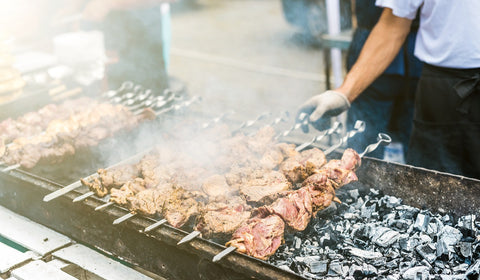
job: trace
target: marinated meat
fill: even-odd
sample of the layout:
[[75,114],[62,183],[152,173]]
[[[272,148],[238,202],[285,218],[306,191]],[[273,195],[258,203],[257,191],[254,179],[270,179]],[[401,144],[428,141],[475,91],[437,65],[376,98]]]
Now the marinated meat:
[[215,238],[219,239],[223,238],[227,238],[238,228],[250,218],[250,208],[244,201],[240,200],[240,202],[236,201],[224,203],[222,202],[213,202],[206,205],[197,219],[196,225],[194,229],[201,232],[203,237],[208,238]]
[[93,181],[90,182],[84,179],[82,179],[80,180],[82,184],[83,185],[88,187],[90,191],[94,192],[98,197],[103,197],[107,195],[110,191],[110,189],[104,186],[101,182],[99,178],[94,178]]
[[98,173],[102,183],[107,189],[113,188],[117,188],[134,179],[139,177],[139,171],[135,165],[127,164],[108,169],[100,169],[96,172]]
[[111,194],[110,201],[122,205],[126,205],[128,201],[128,197],[134,196],[136,194],[144,190],[145,190],[145,182],[142,178],[137,178],[132,181],[130,181],[125,184],[119,189],[112,188],[110,191]]
[[226,181],[225,176],[218,174],[216,174],[205,179],[202,185],[202,189],[207,195],[211,197],[222,196],[227,196],[234,192],[234,189],[228,185]]
[[[121,129],[127,130],[132,128],[139,122],[141,118],[133,115],[126,107],[119,105],[114,105],[107,103],[85,102],[88,106],[80,108],[76,108],[71,105],[66,106],[60,115],[56,118],[45,117],[45,122],[40,125],[43,129],[33,132],[30,125],[23,122],[30,122],[34,123],[43,122],[38,120],[39,114],[28,114],[12,124],[12,121],[3,123],[2,127],[10,136],[6,135],[2,137],[10,137],[14,134],[16,138],[12,138],[12,145],[8,145],[4,154],[1,160],[11,165],[18,164],[26,168],[32,168],[41,160],[53,163],[61,161],[64,157],[75,153],[78,148],[89,146],[97,145],[99,141],[114,134]],[[23,134],[18,135],[17,130]]]
[[236,247],[238,252],[247,254],[254,257],[264,260],[273,255],[283,242],[285,224],[279,216],[275,215],[269,215],[266,213],[259,213],[259,215],[249,219],[244,225],[240,227],[234,232],[230,241],[225,244],[225,246],[232,246]]
[[168,197],[164,204],[163,211],[163,215],[170,225],[174,227],[179,228],[186,224],[193,216],[198,214],[202,205],[195,199],[197,197],[191,192],[187,191],[182,188],[176,188],[168,194]]
[[313,174],[316,170],[320,169],[326,162],[326,158],[323,152],[316,148],[311,148],[313,149],[306,150],[294,156],[287,159],[281,164],[280,169],[285,176],[294,184],[298,183],[306,179],[309,175]]
[[161,190],[153,189],[146,189],[139,192],[136,195],[127,197],[127,204],[129,209],[133,212],[140,213],[146,215],[153,215],[157,213],[162,213],[162,209],[163,209],[166,198],[165,194]]
[[302,231],[306,228],[310,221],[312,216],[312,199],[311,194],[306,188],[302,188],[291,192],[286,196],[278,199],[271,205],[262,207],[271,214],[276,214],[281,217],[288,226],[294,230],[298,231]]
[[248,202],[255,203],[265,204],[273,201],[280,195],[285,191],[290,189],[291,185],[290,183],[283,174],[277,171],[271,171],[266,173],[260,178],[254,178],[240,186],[240,194],[243,195]]

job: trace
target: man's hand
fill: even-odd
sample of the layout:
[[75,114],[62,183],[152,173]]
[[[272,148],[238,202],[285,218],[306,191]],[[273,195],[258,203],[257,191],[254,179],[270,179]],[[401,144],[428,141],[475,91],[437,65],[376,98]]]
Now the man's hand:
[[[307,117],[309,122],[313,126],[318,130],[324,130],[330,128],[330,117],[336,116],[350,108],[350,103],[345,95],[336,91],[330,90],[320,94],[312,97],[300,107],[297,117],[296,121],[301,122]],[[308,132],[308,125],[303,125],[302,129],[305,133]]]

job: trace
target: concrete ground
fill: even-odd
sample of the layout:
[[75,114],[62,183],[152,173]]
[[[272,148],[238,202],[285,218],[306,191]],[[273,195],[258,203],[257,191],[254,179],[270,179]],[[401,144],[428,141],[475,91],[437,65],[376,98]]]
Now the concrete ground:
[[172,17],[172,43],[170,67],[169,71],[171,75],[185,82],[191,95],[199,95],[203,97],[203,109],[209,113],[218,113],[233,109],[242,118],[247,119],[267,111],[275,113],[287,110],[294,116],[299,105],[312,95],[322,92],[325,88],[323,54],[321,50],[305,42],[305,38],[296,27],[289,25],[284,18],[280,0],[181,0],[171,5]]

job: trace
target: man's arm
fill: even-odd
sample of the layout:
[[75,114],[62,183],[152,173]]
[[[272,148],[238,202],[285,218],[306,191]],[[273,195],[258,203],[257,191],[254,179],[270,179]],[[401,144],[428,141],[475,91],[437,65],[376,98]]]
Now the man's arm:
[[373,82],[377,78],[381,75],[397,55],[409,32],[412,20],[395,16],[390,8],[385,8],[378,22],[373,29],[368,38],[356,62],[347,75],[343,83],[336,91],[344,94],[348,99],[351,102]]

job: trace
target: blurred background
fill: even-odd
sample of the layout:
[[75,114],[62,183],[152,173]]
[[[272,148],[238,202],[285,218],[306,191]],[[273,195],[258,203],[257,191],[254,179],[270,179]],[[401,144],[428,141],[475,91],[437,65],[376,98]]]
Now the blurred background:
[[[117,89],[126,80],[161,92],[167,88],[188,91],[189,95],[203,96],[202,108],[211,113],[232,109],[242,118],[268,111],[289,111],[293,113],[305,99],[326,89],[329,81],[328,45],[324,38],[327,34],[326,0],[186,0],[167,2],[149,0],[145,1],[63,1],[43,0],[39,1],[1,1],[1,50],[4,73],[8,70],[21,75],[26,83],[19,83],[9,91],[10,95],[2,94],[2,104],[9,103],[9,108],[26,105],[42,87],[51,90],[56,85],[80,86],[83,91],[94,95],[109,89]],[[346,50],[352,25],[352,2],[343,0],[339,2],[341,18],[341,30],[346,34],[340,47]],[[23,88],[23,99],[18,91],[19,87]]]

